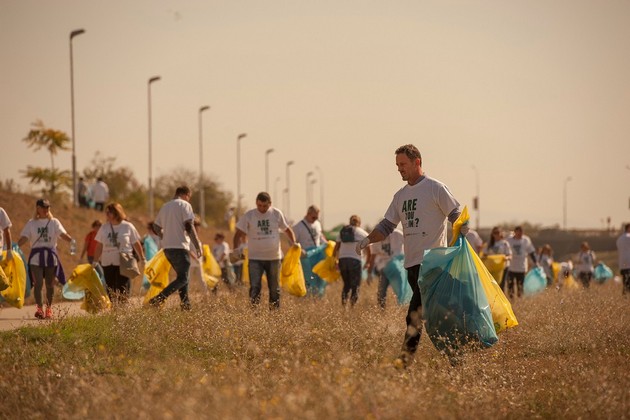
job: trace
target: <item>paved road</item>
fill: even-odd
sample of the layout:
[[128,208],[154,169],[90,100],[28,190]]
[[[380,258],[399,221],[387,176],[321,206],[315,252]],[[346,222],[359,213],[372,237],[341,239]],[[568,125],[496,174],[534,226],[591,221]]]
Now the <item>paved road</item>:
[[[14,329],[28,325],[36,325],[48,322],[47,320],[39,320],[34,317],[35,311],[35,306],[30,304],[19,309],[5,305],[0,308],[0,331],[5,331]],[[66,302],[53,303],[53,312],[56,317],[76,316],[88,314],[84,310],[80,309],[81,302]]]

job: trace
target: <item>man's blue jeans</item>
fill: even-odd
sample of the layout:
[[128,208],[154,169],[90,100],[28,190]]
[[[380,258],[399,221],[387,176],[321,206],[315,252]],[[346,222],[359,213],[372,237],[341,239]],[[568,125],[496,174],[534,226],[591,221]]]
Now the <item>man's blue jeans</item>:
[[158,300],[165,300],[168,296],[178,290],[182,305],[190,305],[188,293],[189,279],[189,269],[191,264],[189,251],[184,249],[164,249],[164,255],[172,266],[176,274],[176,278],[157,296]]
[[250,258],[248,268],[249,266],[250,286],[249,295],[251,304],[256,305],[260,303],[260,297],[262,286],[262,278],[263,272],[266,273],[269,292],[269,302],[270,308],[278,308],[280,303],[279,273],[281,264],[280,260],[251,260]]

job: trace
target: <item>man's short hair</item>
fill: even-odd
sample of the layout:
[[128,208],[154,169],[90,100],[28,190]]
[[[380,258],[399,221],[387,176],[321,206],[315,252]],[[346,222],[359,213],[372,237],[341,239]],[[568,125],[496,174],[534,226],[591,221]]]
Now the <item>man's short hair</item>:
[[271,198],[268,192],[260,192],[256,197],[256,201],[260,201],[264,203],[266,203],[271,202]]
[[420,152],[418,148],[412,144],[405,144],[407,145],[400,146],[395,152],[396,155],[400,154],[404,154],[411,160],[418,159],[422,160]]
[[178,196],[187,195],[191,193],[191,189],[187,186],[186,185],[182,185],[182,186],[177,187],[175,192],[175,196]]
[[355,226],[360,226],[361,222],[361,218],[357,215],[352,215],[350,218],[349,223],[350,225]]
[[319,207],[315,205],[310,205],[307,210],[307,214],[312,213],[319,213],[320,211]]
[[630,228],[630,223],[627,223],[625,226],[625,230],[627,233]]

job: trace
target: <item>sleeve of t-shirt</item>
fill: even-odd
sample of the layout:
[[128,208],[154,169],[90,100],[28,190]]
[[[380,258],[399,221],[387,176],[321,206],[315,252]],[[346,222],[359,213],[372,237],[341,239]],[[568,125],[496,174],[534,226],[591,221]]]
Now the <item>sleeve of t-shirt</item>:
[[395,195],[392,200],[384,216],[385,220],[386,219],[395,225],[398,225],[400,222],[399,214],[397,210],[397,195]]
[[247,214],[246,214],[239,218],[239,219],[236,224],[236,228],[246,233],[247,233],[247,222],[246,217],[247,219]]
[[278,216],[278,225],[279,229],[283,230],[283,231],[288,229],[290,227],[289,226],[283,213],[279,210],[277,210]]
[[438,204],[443,213],[447,216],[454,210],[459,208],[459,203],[450,192],[445,185],[441,185],[438,191]]
[[63,225],[61,223],[58,219],[54,219],[56,227],[60,235],[65,233],[66,235],[67,233],[67,232]]
[[99,229],[94,239],[102,244],[104,244],[107,238],[106,234],[104,230],[105,224],[103,224]]
[[141,238],[137,230],[134,225],[130,223],[130,241],[133,247],[134,242],[140,241]]

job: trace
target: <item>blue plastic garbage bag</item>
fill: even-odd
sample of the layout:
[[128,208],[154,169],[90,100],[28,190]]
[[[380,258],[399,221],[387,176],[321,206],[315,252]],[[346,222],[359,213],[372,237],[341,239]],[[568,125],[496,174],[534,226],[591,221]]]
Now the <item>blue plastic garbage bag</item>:
[[474,251],[466,239],[460,234],[454,246],[435,248],[425,252],[420,278],[418,282],[421,294],[423,316],[427,333],[436,348],[450,355],[466,344],[478,342],[485,347],[490,347],[498,341],[489,304],[472,257]]
[[546,276],[542,267],[535,267],[527,273],[524,279],[524,295],[533,295],[538,293],[544,290],[547,286],[547,281]]
[[599,283],[604,283],[608,280],[613,278],[614,276],[612,269],[611,269],[603,263],[600,262],[594,269],[594,279]]
[[[145,235],[143,242],[143,248],[145,255],[146,260],[149,261],[158,251],[158,247],[154,239],[149,235]],[[143,273],[143,280],[142,285],[143,289],[148,290],[151,286],[149,281]]]
[[307,289],[307,295],[312,296],[322,297],[325,293],[327,282],[322,279],[316,274],[312,270],[315,265],[326,257],[325,250],[328,244],[324,244],[317,247],[311,247],[305,250],[306,255],[300,259]]
[[407,273],[406,269],[404,267],[404,255],[401,254],[394,257],[387,263],[383,269],[383,273],[387,278],[397,298],[398,305],[407,305],[411,300],[413,292],[408,282]]

